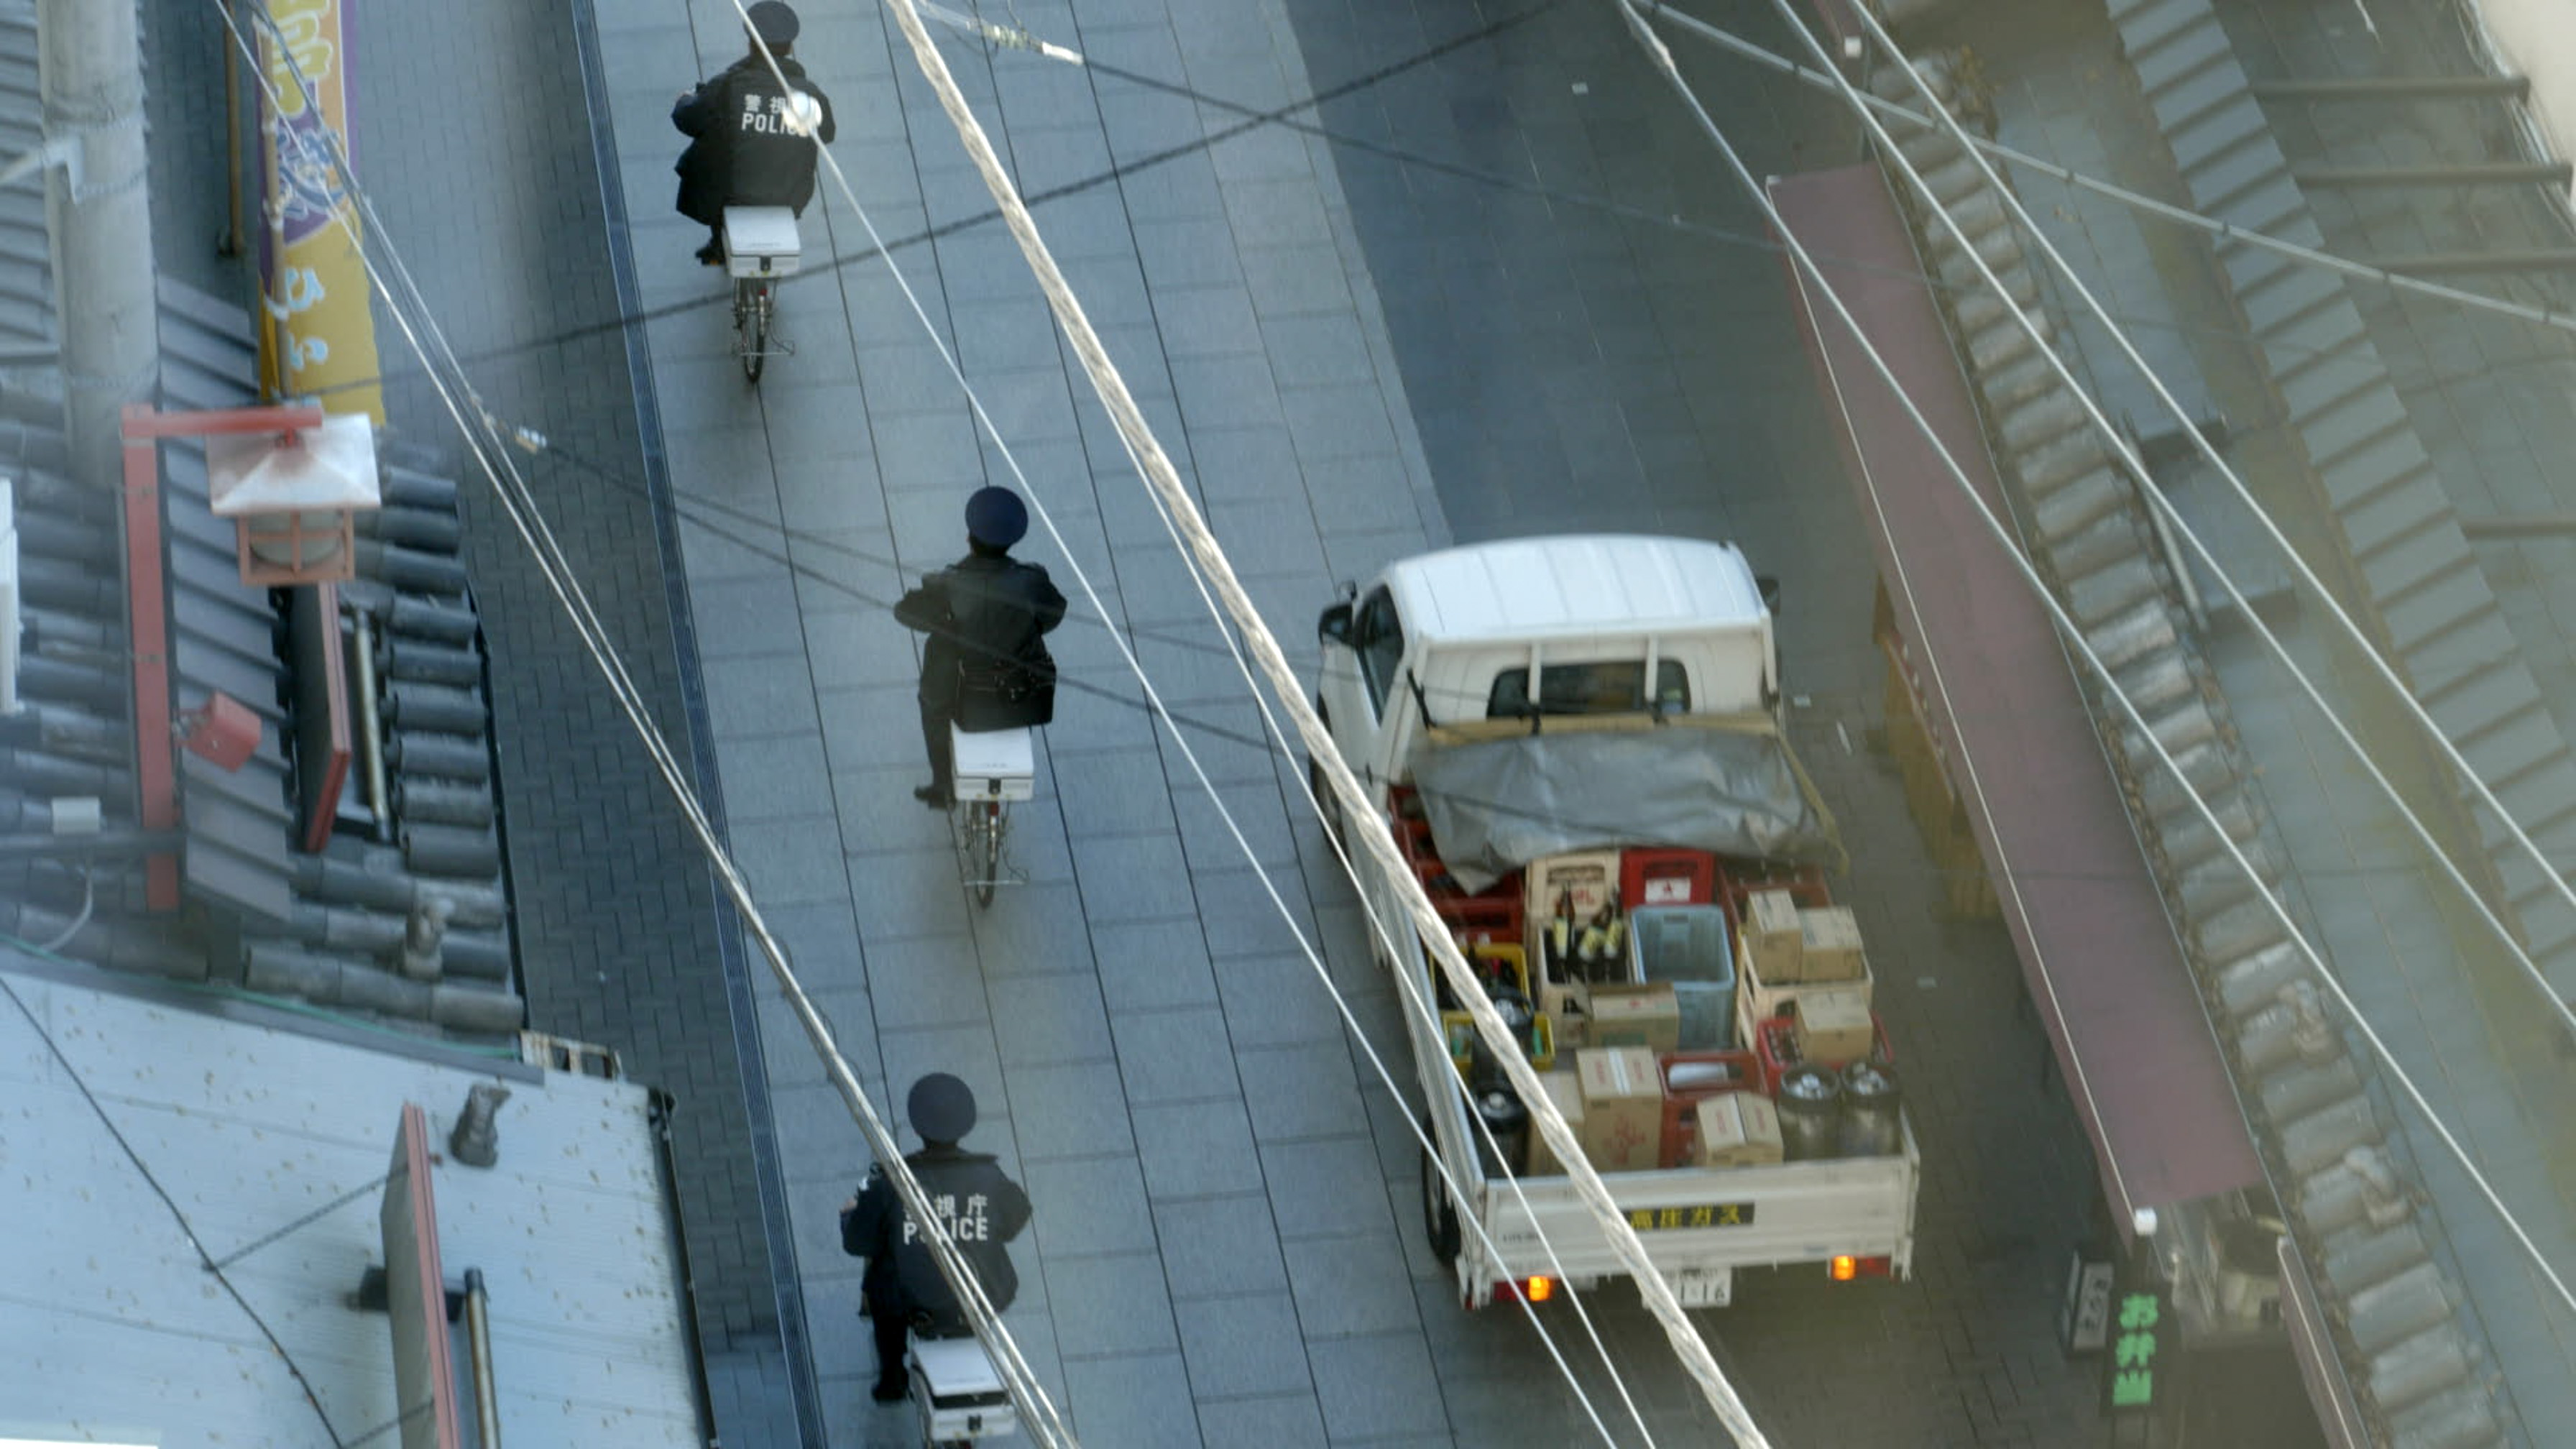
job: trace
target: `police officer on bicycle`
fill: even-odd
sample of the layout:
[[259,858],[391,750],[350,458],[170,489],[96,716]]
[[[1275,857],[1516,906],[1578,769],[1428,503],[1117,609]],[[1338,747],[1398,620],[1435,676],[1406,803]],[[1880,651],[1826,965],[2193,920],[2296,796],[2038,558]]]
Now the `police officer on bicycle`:
[[[944,1228],[997,1313],[1009,1309],[1018,1280],[1004,1245],[1024,1229],[1032,1212],[1028,1197],[989,1154],[967,1152],[957,1144],[975,1125],[978,1110],[971,1089],[954,1075],[933,1072],[916,1082],[907,1097],[907,1116],[925,1145],[903,1159],[921,1184]],[[910,1331],[929,1337],[960,1337],[973,1331],[933,1258],[926,1239],[878,1165],[858,1192],[842,1206],[840,1219],[845,1253],[866,1259],[862,1288],[865,1311],[872,1321],[880,1373],[871,1397],[882,1403],[905,1398],[909,1387],[904,1355]]]
[[[681,179],[676,204],[682,214],[710,228],[710,241],[695,254],[699,261],[711,266],[723,263],[723,213],[727,206],[785,206],[800,215],[815,191],[816,144],[830,144],[837,134],[830,102],[790,53],[801,24],[794,10],[782,0],[761,0],[748,8],[750,30],[777,61],[777,75],[755,44],[743,58],[676,101],[671,118],[676,128],[693,139],[674,168]],[[817,112],[810,137],[791,124],[794,99],[778,82],[779,73]]]
[[1042,566],[1011,559],[1009,551],[1028,531],[1028,510],[1019,496],[1007,488],[988,486],[970,495],[965,512],[970,553],[956,564],[928,575],[896,605],[895,618],[906,627],[927,633],[917,697],[933,781],[913,793],[935,809],[949,808],[953,792],[950,726],[972,733],[1046,724],[1051,721],[1056,671],[1042,636],[1062,622],[1068,603]]

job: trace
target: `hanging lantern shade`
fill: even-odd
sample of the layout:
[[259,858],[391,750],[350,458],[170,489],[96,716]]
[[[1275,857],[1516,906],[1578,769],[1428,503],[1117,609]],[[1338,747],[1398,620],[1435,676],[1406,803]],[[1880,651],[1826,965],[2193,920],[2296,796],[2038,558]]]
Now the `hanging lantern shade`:
[[214,514],[235,520],[241,577],[246,585],[264,587],[350,580],[354,571],[354,512],[382,505],[371,420],[364,413],[328,416],[318,428],[208,435],[206,442],[210,501]]

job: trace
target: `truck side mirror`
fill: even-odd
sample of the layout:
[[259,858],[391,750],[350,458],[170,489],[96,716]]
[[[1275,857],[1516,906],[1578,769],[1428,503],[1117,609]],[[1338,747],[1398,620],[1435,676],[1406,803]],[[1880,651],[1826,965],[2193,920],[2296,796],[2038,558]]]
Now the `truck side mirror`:
[[1779,579],[1774,576],[1757,576],[1755,581],[1760,598],[1765,610],[1776,618],[1780,611],[1781,601],[1781,587]]
[[1317,627],[1319,639],[1349,646],[1354,607],[1348,602],[1341,602],[1326,608],[1319,617]]

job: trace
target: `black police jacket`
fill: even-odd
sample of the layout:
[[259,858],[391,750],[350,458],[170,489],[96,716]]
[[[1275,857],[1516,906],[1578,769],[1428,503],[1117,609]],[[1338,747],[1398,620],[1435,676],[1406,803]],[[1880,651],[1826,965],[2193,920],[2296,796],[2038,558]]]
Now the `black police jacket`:
[[[872,1315],[891,1314],[940,1334],[966,1333],[968,1324],[929,1247],[881,1169],[872,1169],[853,1206],[841,1219],[844,1252],[867,1259],[862,1286]],[[1006,1310],[1016,1297],[1017,1278],[1004,1245],[1019,1236],[1032,1212],[1025,1191],[1001,1171],[992,1155],[928,1146],[905,1157],[996,1312]]]
[[[675,103],[671,118],[676,128],[693,139],[674,168],[680,178],[676,207],[683,215],[711,227],[720,225],[725,206],[786,206],[801,214],[814,190],[817,161],[814,141],[797,135],[789,128],[784,91],[763,58],[754,53],[743,58]],[[836,135],[831,103],[792,57],[779,57],[778,68],[798,90],[814,98],[822,111],[814,138],[828,145]]]
[[895,617],[907,627],[928,633],[918,696],[924,704],[950,711],[961,728],[971,732],[1045,724],[1051,722],[1056,669],[1042,636],[1062,622],[1068,604],[1043,567],[1002,557],[974,554],[928,576],[898,603]]

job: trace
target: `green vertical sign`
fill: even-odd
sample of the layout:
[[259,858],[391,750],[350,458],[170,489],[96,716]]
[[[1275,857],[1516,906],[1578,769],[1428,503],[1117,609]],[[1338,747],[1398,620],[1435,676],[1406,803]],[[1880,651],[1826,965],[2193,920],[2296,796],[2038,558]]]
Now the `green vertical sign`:
[[2169,1365],[2165,1361],[2173,1329],[2169,1301],[2155,1289],[2124,1285],[2115,1297],[2105,1369],[2106,1411],[2117,1417],[2152,1413],[2159,1401],[2160,1377]]

